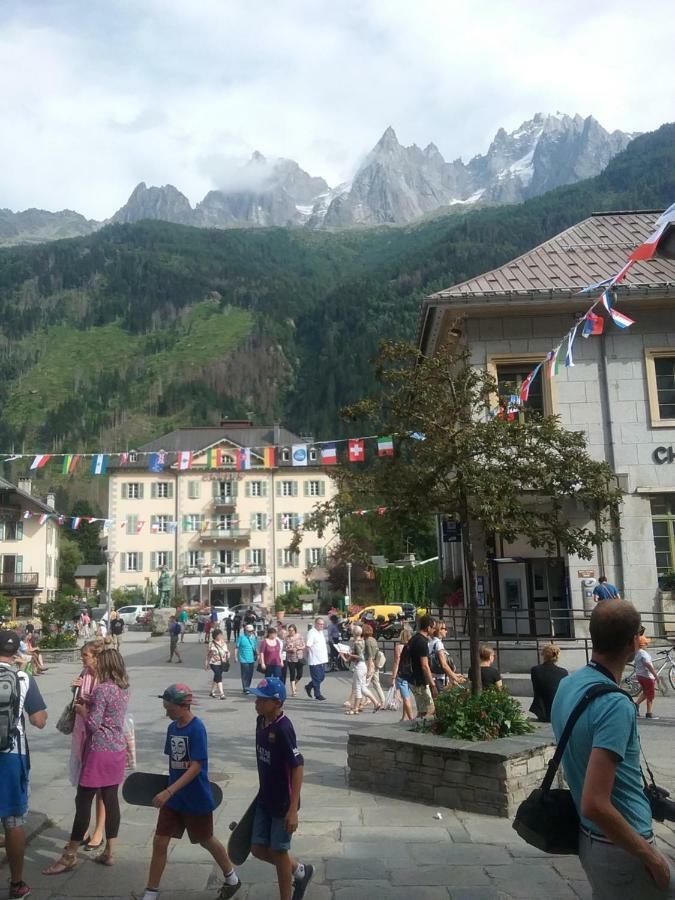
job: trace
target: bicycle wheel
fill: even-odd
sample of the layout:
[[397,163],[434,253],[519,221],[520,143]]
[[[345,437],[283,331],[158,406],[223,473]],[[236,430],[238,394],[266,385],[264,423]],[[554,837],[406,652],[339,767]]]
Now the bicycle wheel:
[[672,689],[675,690],[675,666],[671,666],[668,673],[668,678]]
[[664,675],[659,675],[657,679],[657,686],[660,693],[664,697],[668,695],[668,685],[666,679]]
[[634,671],[631,672],[622,679],[621,684],[622,689],[626,691],[631,697],[635,697],[641,692],[641,688]]

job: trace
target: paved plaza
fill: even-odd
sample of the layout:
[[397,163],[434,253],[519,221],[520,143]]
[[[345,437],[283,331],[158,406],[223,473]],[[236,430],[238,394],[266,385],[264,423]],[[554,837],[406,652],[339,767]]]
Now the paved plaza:
[[[492,900],[514,898],[589,898],[591,894],[577,858],[544,856],[522,843],[506,820],[455,812],[349,790],[346,777],[347,731],[382,721],[390,724],[399,718],[392,712],[345,717],[341,703],[350,691],[347,674],[329,675],[325,684],[326,702],[308,700],[304,693],[287,704],[306,763],[299,831],[292,844],[298,857],[315,865],[317,873],[307,894],[308,900],[405,900]],[[74,791],[66,777],[70,739],[59,734],[53,726],[68,697],[68,683],[80,671],[76,665],[56,665],[38,682],[49,705],[50,720],[43,733],[30,729],[32,757],[31,837],[25,875],[37,900],[62,900],[66,898],[124,898],[145,886],[156,811],[122,805],[122,825],[115,867],[97,867],[84,851],[74,872],[48,878],[40,873],[59,854],[69,835],[74,809]],[[209,729],[210,777],[222,785],[225,800],[216,813],[216,834],[226,842],[229,822],[239,818],[256,792],[253,699],[242,695],[236,664],[226,677],[226,702],[209,699],[210,674],[203,670],[204,649],[191,634],[180,648],[186,663],[166,665],[167,641],[134,634],[125,636],[124,651],[131,677],[130,709],[135,720],[139,770],[165,771],[164,734],[168,723],[157,695],[172,681],[186,681],[200,702],[196,711]],[[207,852],[184,841],[172,843],[161,897],[168,900],[216,897],[220,880]],[[675,700],[658,700],[662,720],[642,725],[644,744],[659,782],[675,787],[675,756],[671,751],[675,711]],[[278,897],[274,869],[251,858],[239,871],[244,886],[236,896],[245,900],[266,900]],[[660,825],[657,832],[675,849],[675,835]]]

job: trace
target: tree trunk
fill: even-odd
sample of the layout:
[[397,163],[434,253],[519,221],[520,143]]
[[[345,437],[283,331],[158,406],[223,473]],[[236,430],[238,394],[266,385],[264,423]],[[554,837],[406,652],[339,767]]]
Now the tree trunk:
[[470,653],[470,666],[474,676],[471,685],[472,694],[477,695],[481,693],[482,687],[480,676],[480,659],[479,650],[480,646],[479,631],[479,611],[476,587],[476,567],[470,531],[470,522],[467,499],[463,487],[460,492],[460,517],[464,563],[466,568],[468,596],[466,598]]

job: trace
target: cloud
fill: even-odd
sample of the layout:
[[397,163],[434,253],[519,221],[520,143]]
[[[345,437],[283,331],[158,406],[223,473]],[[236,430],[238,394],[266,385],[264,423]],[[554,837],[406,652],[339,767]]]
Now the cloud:
[[123,204],[135,183],[174,184],[195,203],[210,189],[236,182],[238,163],[259,149],[267,157],[295,158],[304,169],[335,184],[347,178],[390,123],[403,143],[436,143],[447,159],[484,152],[498,127],[514,128],[538,111],[594,114],[606,127],[645,131],[674,118],[670,90],[670,36],[675,17],[670,1],[652,0],[649,18],[636,16],[633,4],[623,0],[587,2],[552,0],[548,3],[444,0],[340,0],[279,0],[276,4],[253,0],[110,0],[103,4],[84,4],[77,0],[7,0],[0,8],[0,114],[4,139],[0,146],[0,207],[72,208],[101,219]]

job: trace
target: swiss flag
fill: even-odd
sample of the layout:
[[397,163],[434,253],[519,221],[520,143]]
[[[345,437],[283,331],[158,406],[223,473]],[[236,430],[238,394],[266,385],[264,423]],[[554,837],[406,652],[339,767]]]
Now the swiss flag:
[[350,462],[357,462],[364,461],[365,455],[365,444],[363,439],[349,439],[348,444],[348,457]]

